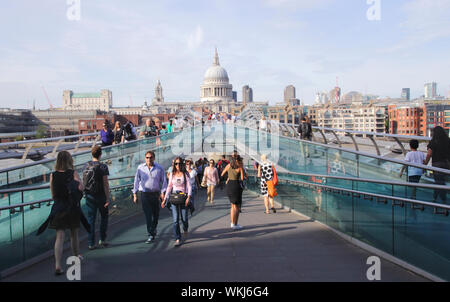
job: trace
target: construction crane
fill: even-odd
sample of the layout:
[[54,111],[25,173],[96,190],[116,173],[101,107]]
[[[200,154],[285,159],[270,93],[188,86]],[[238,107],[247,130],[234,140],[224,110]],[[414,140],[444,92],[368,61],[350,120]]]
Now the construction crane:
[[45,96],[49,104],[51,110],[52,109],[53,109],[52,103],[51,102],[45,89],[44,86],[41,86]]

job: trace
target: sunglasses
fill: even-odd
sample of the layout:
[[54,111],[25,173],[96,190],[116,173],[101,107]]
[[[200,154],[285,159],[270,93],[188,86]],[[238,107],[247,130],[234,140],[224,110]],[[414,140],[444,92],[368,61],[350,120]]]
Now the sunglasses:
[[180,165],[182,163],[178,162],[175,162],[175,165]]
[[153,157],[144,157],[147,159],[151,159],[155,157]]

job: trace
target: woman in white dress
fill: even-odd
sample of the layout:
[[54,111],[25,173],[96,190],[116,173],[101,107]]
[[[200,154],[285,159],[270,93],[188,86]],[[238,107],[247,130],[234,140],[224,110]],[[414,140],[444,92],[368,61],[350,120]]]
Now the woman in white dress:
[[[273,197],[270,197],[268,193],[267,185],[266,181],[271,180],[272,180],[274,175],[273,171],[272,164],[267,161],[267,156],[263,154],[261,157],[261,162],[259,166],[258,167],[258,175],[261,179],[261,193],[264,197],[265,211],[266,214],[270,214],[270,209],[276,214],[276,210],[274,206],[274,201]],[[269,202],[271,207],[269,210]]]

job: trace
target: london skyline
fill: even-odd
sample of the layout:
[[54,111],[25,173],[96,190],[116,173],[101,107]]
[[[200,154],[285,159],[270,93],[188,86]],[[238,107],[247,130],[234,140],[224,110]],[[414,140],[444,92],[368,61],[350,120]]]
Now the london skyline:
[[46,90],[54,107],[60,107],[62,103],[62,91],[66,89],[82,92],[95,92],[106,88],[113,92],[114,106],[139,106],[146,100],[151,101],[157,81],[161,80],[166,101],[200,101],[199,89],[205,72],[210,65],[214,48],[218,48],[222,66],[228,71],[230,82],[241,101],[241,88],[247,84],[252,88],[254,101],[282,102],[284,88],[290,84],[296,87],[297,97],[307,104],[313,104],[316,92],[329,91],[336,85],[336,76],[344,93],[352,91],[399,98],[403,87],[411,87],[411,100],[423,95],[424,83],[437,82],[439,95],[447,96],[450,86],[450,61],[446,52],[450,45],[450,22],[447,17],[450,12],[450,1],[438,0],[380,1],[380,20],[370,21],[366,13],[372,6],[365,0],[353,0],[343,3],[336,0],[304,1],[278,0],[252,1],[192,1],[186,2],[173,0],[162,3],[122,3],[118,1],[80,1],[79,20],[68,20],[68,11],[72,7],[64,1],[47,0],[36,3],[17,1],[1,4],[1,32],[4,42],[0,49],[0,95],[2,107],[30,108],[34,99],[38,108],[48,108],[42,86]]

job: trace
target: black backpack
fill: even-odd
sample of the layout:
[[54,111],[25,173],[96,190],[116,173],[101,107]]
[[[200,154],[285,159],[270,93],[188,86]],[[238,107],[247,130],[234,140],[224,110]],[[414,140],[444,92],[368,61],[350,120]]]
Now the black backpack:
[[100,167],[100,163],[89,162],[84,171],[83,172],[83,181],[84,189],[85,193],[92,195],[97,195],[102,192],[101,191],[101,182],[99,178],[100,174],[98,172],[98,168]]
[[135,140],[136,138],[134,134],[133,135],[132,127],[130,123],[127,123],[124,128],[125,136],[125,140],[129,141],[131,140]]

